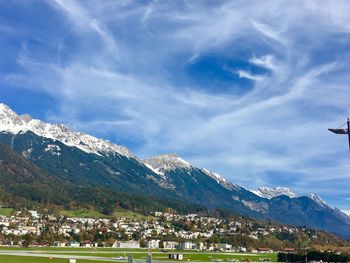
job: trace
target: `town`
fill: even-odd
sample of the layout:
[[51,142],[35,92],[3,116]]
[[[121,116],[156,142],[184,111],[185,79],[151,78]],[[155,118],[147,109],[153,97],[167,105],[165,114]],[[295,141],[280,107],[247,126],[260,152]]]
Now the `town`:
[[317,231],[303,227],[296,227],[249,220],[242,218],[231,220],[220,218],[202,216],[195,214],[180,215],[173,213],[153,212],[151,216],[137,217],[89,218],[78,218],[63,216],[56,216],[29,210],[16,212],[6,216],[0,216],[0,246],[43,246],[66,247],[103,247],[126,248],[139,248],[173,250],[227,251],[236,252],[269,253],[276,251],[284,251],[293,252],[299,248],[301,241],[309,245],[312,243],[317,244],[323,237],[325,233],[321,231]]

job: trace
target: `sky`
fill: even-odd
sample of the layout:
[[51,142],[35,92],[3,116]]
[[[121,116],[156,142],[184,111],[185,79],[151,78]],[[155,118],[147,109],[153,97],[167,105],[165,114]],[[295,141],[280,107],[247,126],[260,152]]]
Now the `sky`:
[[237,0],[233,1],[197,0],[172,1],[94,0],[10,0],[0,2],[0,100],[20,114],[26,113],[46,121],[65,124],[75,130],[82,131],[126,146],[141,158],[166,153],[175,153],[196,166],[209,169],[246,188],[285,186],[300,194],[316,193],[331,205],[344,210],[350,210],[350,157],[346,136],[332,134],[327,129],[345,124],[350,106],[350,1],[257,1]]

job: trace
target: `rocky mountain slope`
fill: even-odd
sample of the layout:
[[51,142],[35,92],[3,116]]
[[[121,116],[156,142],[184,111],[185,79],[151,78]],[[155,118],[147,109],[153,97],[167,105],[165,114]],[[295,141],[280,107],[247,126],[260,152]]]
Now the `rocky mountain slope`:
[[162,211],[168,207],[181,213],[188,213],[205,212],[208,210],[203,206],[189,204],[178,200],[161,197],[154,197],[118,192],[99,186],[86,186],[76,185],[51,175],[21,155],[12,150],[9,146],[0,143],[0,205],[2,206],[20,209],[33,207],[34,208],[40,204],[48,208],[57,207],[65,209],[73,209],[80,208],[93,209],[106,214],[112,213],[115,208],[129,209],[145,213],[151,211]]

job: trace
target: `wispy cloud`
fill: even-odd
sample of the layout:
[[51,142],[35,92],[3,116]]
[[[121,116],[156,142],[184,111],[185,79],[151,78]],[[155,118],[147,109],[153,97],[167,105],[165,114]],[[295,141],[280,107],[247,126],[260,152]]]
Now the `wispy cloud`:
[[275,30],[268,25],[254,20],[251,20],[251,22],[255,29],[263,35],[273,40],[283,43],[287,41],[282,37],[280,33]]
[[249,72],[242,70],[238,70],[237,73],[239,77],[240,78],[244,78],[257,81],[261,80],[265,77],[260,75],[255,75]]
[[[22,67],[2,77],[2,81],[20,89],[26,88],[41,92],[55,99],[58,112],[48,111],[47,118],[53,121],[65,122],[74,127],[125,144],[142,157],[165,152],[177,152],[197,165],[215,170],[235,182],[253,188],[265,184],[290,186],[301,192],[315,192],[335,203],[333,197],[338,193],[344,195],[349,174],[348,155],[344,139],[328,133],[327,128],[343,122],[349,106],[348,94],[350,50],[349,45],[350,5],[345,1],[325,2],[321,5],[316,1],[294,1],[283,5],[276,1],[253,2],[247,1],[223,1],[219,3],[178,1],[152,1],[146,4],[135,1],[57,1],[44,2],[58,18],[44,17],[59,26],[52,32],[42,32],[42,39],[55,33],[61,41],[54,56],[44,49],[39,54],[30,42],[17,55],[17,66]],[[332,189],[327,188],[328,180],[337,179]]]

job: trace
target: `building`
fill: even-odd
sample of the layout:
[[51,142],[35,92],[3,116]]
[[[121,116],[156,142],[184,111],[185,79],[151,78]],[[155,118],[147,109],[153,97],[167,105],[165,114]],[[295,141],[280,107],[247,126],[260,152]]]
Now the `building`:
[[140,242],[138,241],[115,241],[113,245],[111,246],[114,248],[140,248]]
[[283,251],[285,253],[295,253],[296,251],[296,249],[294,248],[284,248]]
[[204,250],[205,248],[204,243],[202,242],[200,242],[196,244],[196,249],[199,250]]
[[258,248],[258,253],[273,253],[273,250],[269,248]]
[[178,246],[178,242],[172,241],[164,241],[163,244],[163,248],[166,249],[176,249]]
[[217,244],[217,250],[224,251],[228,251],[232,250],[232,245],[228,244],[224,244],[220,243],[221,244]]
[[71,241],[70,243],[69,241],[69,246],[72,247],[80,247],[80,243],[76,241]]
[[146,246],[148,249],[158,249],[159,247],[160,240],[148,240]]
[[179,245],[179,249],[182,250],[189,250],[194,249],[195,246],[196,245],[191,242],[181,242]]

